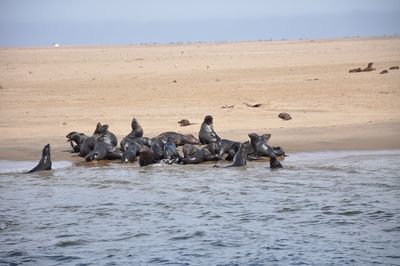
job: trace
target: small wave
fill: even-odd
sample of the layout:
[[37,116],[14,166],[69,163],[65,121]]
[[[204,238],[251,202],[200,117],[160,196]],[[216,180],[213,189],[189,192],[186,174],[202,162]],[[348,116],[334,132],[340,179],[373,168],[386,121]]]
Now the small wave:
[[399,232],[400,230],[400,226],[395,227],[386,229],[384,229],[381,231],[388,232]]
[[361,211],[346,211],[337,213],[339,215],[348,216],[352,216],[364,213]]
[[88,243],[88,241],[79,239],[77,240],[71,240],[61,241],[56,244],[57,247],[67,247],[71,246],[84,245]]
[[172,240],[184,240],[189,239],[195,237],[201,237],[205,236],[205,232],[203,231],[197,231],[192,234],[188,234],[181,236],[173,237],[169,239]]

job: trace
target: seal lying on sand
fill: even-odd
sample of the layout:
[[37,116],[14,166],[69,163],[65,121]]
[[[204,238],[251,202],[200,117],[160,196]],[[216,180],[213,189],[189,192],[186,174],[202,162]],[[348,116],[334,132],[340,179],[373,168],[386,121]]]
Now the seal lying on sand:
[[187,119],[183,119],[178,122],[179,123],[181,127],[192,125],[194,125],[197,123],[189,123],[191,122]]
[[45,145],[42,151],[42,156],[37,166],[35,167],[26,173],[32,173],[45,170],[51,170],[52,163],[51,159],[50,148],[50,144],[46,144],[48,145]]
[[173,137],[174,138],[174,142],[177,146],[181,146],[185,144],[191,144],[196,145],[194,144],[199,144],[199,140],[196,138],[191,134],[182,134],[174,132],[165,132],[153,138],[152,141],[156,141],[160,139],[162,139],[166,142],[169,137]]
[[215,142],[217,142],[222,139],[216,134],[216,133],[213,128],[213,119],[211,115],[207,115],[204,119],[199,132],[199,139],[201,144],[207,144]]

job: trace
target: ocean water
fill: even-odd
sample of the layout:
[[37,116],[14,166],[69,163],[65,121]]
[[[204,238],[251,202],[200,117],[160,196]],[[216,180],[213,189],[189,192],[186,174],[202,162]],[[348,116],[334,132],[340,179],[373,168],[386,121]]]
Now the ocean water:
[[22,173],[35,166],[37,162],[0,162],[0,265],[364,265],[400,265],[400,150],[361,152],[356,151],[305,153],[292,154],[283,161],[283,169],[271,170],[267,162],[251,162],[244,168],[213,168],[211,164],[178,166],[174,165],[156,165],[140,168],[137,163],[130,165],[116,163],[82,164],[75,165],[68,162],[53,162],[54,170],[27,175]]

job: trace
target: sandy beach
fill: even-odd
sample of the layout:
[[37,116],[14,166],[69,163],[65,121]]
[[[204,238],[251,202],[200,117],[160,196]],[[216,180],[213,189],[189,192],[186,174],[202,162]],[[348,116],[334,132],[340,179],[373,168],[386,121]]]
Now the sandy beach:
[[[382,38],[233,43],[96,47],[0,48],[0,160],[35,160],[40,158],[41,150],[46,143],[52,144],[52,160],[83,160],[72,156],[65,135],[72,131],[83,132],[91,136],[97,123],[109,124],[111,130],[120,139],[130,132],[131,117],[136,117],[145,131],[145,136],[152,137],[169,130],[197,135],[204,116],[209,114],[214,117],[214,129],[223,138],[244,141],[248,139],[247,133],[273,133],[269,144],[282,146],[288,153],[300,151],[366,149],[400,149],[400,70],[391,70],[386,74],[378,74],[383,70],[400,65],[400,38],[388,37]],[[367,62],[374,62],[375,72],[349,73],[349,69],[367,66]],[[181,128],[177,122],[184,118],[198,124]],[[294,119],[286,121],[277,117],[280,112],[288,112]],[[263,104],[257,108],[248,107],[244,104]]]

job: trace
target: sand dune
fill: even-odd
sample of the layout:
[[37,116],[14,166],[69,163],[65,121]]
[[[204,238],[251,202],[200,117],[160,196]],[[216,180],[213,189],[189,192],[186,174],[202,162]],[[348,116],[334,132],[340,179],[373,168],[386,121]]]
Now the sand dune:
[[[63,151],[69,148],[64,136],[72,130],[91,134],[97,122],[109,124],[111,130],[120,138],[129,133],[131,117],[136,117],[144,129],[146,136],[154,136],[165,131],[174,131],[197,134],[204,115],[211,114],[214,118],[214,128],[221,137],[238,140],[247,140],[249,132],[272,133],[271,144],[285,147],[288,152],[313,150],[351,149],[377,149],[400,148],[400,70],[391,70],[385,75],[379,75],[379,71],[400,65],[400,38],[376,38],[286,42],[263,42],[153,46],[77,47],[0,49],[0,148],[0,159],[37,159],[45,143],[52,143],[53,159],[71,159],[71,154]],[[358,73],[348,73],[349,69],[365,66],[369,62],[374,62],[375,71]],[[293,119],[287,122],[277,117],[280,112],[289,112]],[[185,118],[196,124],[181,128],[177,122]],[[257,108],[248,107],[244,104],[263,104]]]

